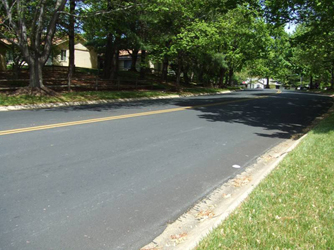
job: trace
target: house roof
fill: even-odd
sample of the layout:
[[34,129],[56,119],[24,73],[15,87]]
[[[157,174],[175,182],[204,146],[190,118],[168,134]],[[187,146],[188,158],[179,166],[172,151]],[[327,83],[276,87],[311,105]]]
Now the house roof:
[[[119,52],[119,56],[130,56],[130,53],[134,52],[132,51],[134,50],[120,50]],[[139,50],[138,53],[138,55],[141,55],[141,50]]]
[[[52,44],[55,45],[59,45],[61,44],[69,41],[68,37],[63,37],[65,38],[59,37],[54,37],[52,41]],[[78,33],[75,37],[75,41],[77,42],[80,41],[87,42],[87,40],[83,37],[80,35]],[[7,46],[12,44],[12,42],[8,40],[3,38],[4,39],[0,39],[0,42],[5,45],[7,45]],[[16,38],[12,40],[15,42],[18,40]]]
[[[67,36],[65,37],[54,37],[53,42],[54,45],[59,45],[69,41],[68,37]],[[75,42],[80,42],[78,41],[87,42],[87,40],[82,36],[78,34],[76,34],[75,37]]]
[[0,39],[0,43],[5,46],[7,47],[12,44],[6,39]]

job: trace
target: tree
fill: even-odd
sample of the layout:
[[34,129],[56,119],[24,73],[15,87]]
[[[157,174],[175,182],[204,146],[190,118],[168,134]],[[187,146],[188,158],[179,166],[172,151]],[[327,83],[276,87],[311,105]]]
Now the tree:
[[289,61],[290,46],[288,34],[284,31],[283,27],[273,27],[266,23],[267,41],[266,46],[261,57],[255,58],[248,63],[248,70],[252,76],[259,76],[263,77],[267,79],[267,83],[266,88],[269,88],[269,79],[274,78],[282,82],[286,82],[286,78],[290,73],[290,68],[291,64]]
[[1,0],[2,5],[0,7],[7,15],[2,24],[3,28],[1,33],[1,37],[5,38],[20,49],[25,60],[29,66],[30,78],[29,87],[34,89],[37,88],[44,88],[43,81],[42,69],[50,55],[51,47],[59,16],[63,10],[67,0],[44,0],[36,1],[18,0],[14,1],[8,0]]
[[314,78],[323,79],[327,80],[327,76],[331,75],[330,79],[331,83],[331,88],[333,88],[334,77],[333,79],[332,74],[334,63],[334,32],[330,32],[325,35],[320,34],[314,35],[316,34],[310,32],[311,28],[301,24],[297,28],[295,34],[292,36],[293,52],[292,62],[296,69],[304,76],[308,76],[310,79],[310,88],[315,87],[313,83]]
[[[291,22],[301,25],[305,28],[303,34],[298,35],[301,39],[293,38],[306,46],[303,47],[310,52],[313,50],[312,47],[318,47],[317,51],[312,51],[319,55],[318,51],[324,51],[323,58],[323,68],[328,66],[331,76],[331,88],[334,88],[334,65],[333,52],[334,14],[334,5],[332,0],[316,0],[312,1],[306,0],[263,0],[262,3],[265,7],[265,9],[267,20],[277,25],[281,25],[286,23]],[[308,64],[308,69],[304,69],[301,71],[309,71],[309,74],[313,75],[314,67]],[[320,42],[321,47],[318,46]]]
[[71,82],[75,69],[75,19],[74,17],[76,5],[76,1],[74,0],[70,0],[70,9],[69,14],[70,12],[69,21],[68,35],[69,39],[69,59],[68,78],[68,90],[70,90]]
[[[176,87],[179,87],[181,72],[187,82],[189,73],[199,81],[211,86],[217,80],[220,75],[220,84],[227,69],[227,62],[232,63],[232,58],[237,59],[241,54],[248,58],[247,53],[256,55],[256,52],[246,51],[246,47],[240,45],[235,52],[228,55],[233,47],[232,43],[238,43],[242,38],[246,42],[247,38],[243,38],[246,32],[255,34],[249,31],[249,21],[252,26],[257,19],[248,18],[253,10],[255,3],[242,4],[246,1],[218,1],[200,0],[190,1],[179,0],[177,1],[159,1],[159,5],[155,6],[151,6],[154,11],[158,9],[154,24],[158,33],[150,41],[153,45],[153,54],[157,57],[163,60],[163,71],[162,76],[165,79],[168,62],[172,62],[176,76]],[[234,14],[238,16],[239,20],[244,17],[243,24],[244,28],[235,27],[229,24],[234,23],[238,24],[237,19]],[[243,59],[237,66],[230,67],[230,76],[233,75],[233,71],[241,67],[247,59]],[[250,47],[251,43],[249,41],[248,46]],[[239,11],[239,15],[235,14]]]

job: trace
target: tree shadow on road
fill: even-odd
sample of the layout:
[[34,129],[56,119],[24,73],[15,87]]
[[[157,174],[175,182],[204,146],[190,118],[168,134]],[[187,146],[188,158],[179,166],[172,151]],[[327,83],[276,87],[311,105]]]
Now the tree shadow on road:
[[[283,95],[271,95],[275,92],[244,91],[242,96],[236,93],[211,97],[204,96],[193,98],[168,99],[137,101],[104,104],[63,107],[55,109],[49,109],[48,111],[78,112],[83,111],[101,112],[101,115],[117,115],[120,109],[125,110],[129,113],[141,112],[179,107],[189,107],[202,113],[197,116],[210,122],[220,122],[242,124],[249,126],[263,128],[266,132],[256,134],[263,137],[280,138],[286,139],[290,138],[294,135],[302,132],[305,128],[311,124],[315,117],[319,116],[328,110],[332,103],[330,98],[315,96],[311,98],[303,95],[298,95],[286,93]],[[269,98],[261,98],[257,99],[253,97],[264,97],[269,95]],[[226,104],[214,105],[216,103],[222,103],[226,101]]]
[[243,124],[248,126],[257,127],[262,127],[267,133],[258,133],[256,134],[263,137],[280,138],[285,139],[290,138],[294,135],[300,133],[311,124],[314,119],[327,111],[332,106],[332,102],[329,98],[320,97],[308,98],[302,95],[297,97],[291,94],[287,94],[283,95],[276,95],[269,98],[258,99],[249,101],[233,103],[223,106],[199,107],[194,109],[201,112],[198,116],[211,122],[219,122]]

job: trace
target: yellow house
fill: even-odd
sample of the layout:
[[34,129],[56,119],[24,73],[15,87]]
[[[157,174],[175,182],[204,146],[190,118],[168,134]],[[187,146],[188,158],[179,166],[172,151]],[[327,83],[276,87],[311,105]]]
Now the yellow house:
[[[97,69],[98,63],[98,59],[97,54],[92,47],[83,45],[87,42],[84,38],[77,36],[75,40],[75,66],[78,67],[84,68]],[[53,64],[59,66],[65,66],[65,67],[69,65],[69,40],[59,40],[54,43],[54,50],[56,55],[54,57],[53,55],[52,64],[50,59],[47,63],[47,65]]]

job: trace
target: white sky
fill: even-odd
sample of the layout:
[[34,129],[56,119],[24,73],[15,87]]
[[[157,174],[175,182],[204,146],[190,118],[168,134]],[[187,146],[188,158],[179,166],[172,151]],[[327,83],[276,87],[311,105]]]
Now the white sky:
[[296,24],[292,23],[287,23],[285,26],[285,30],[288,34],[292,34],[294,33],[296,28]]

